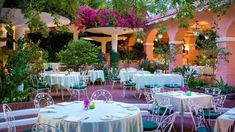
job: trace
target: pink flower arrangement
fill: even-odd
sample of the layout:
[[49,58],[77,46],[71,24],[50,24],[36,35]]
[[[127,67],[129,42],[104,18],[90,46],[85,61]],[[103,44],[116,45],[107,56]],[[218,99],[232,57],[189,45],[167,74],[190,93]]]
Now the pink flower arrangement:
[[83,102],[84,104],[84,109],[86,109],[86,111],[89,107],[89,103],[90,103],[88,98],[85,98]]
[[186,86],[182,86],[181,89],[181,91],[186,92],[187,92],[187,87]]
[[134,10],[130,10],[124,15],[123,16],[118,12],[106,9],[103,9],[95,10],[85,6],[82,6],[81,5],[79,14],[77,16],[77,27],[80,29],[86,27],[84,28],[103,26],[123,27],[134,28],[143,28],[145,25],[146,13],[140,14],[136,14]]

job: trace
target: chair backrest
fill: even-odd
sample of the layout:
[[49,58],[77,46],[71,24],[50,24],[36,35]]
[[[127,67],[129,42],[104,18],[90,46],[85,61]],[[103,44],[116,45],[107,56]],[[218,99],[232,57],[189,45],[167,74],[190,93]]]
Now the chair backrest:
[[213,103],[217,109],[218,107],[221,108],[222,108],[226,99],[227,96],[225,95],[217,95],[213,97]]
[[153,96],[152,92],[144,92],[144,96],[145,96],[146,103],[148,103],[148,104],[153,102]]
[[170,115],[165,118],[160,122],[158,127],[157,130],[161,130],[162,132],[166,132],[167,129],[167,132],[170,132],[174,123],[176,116],[176,114],[174,113]]
[[221,91],[221,89],[219,88],[214,88],[212,91],[213,95],[220,95]]
[[211,88],[204,88],[205,95],[206,94],[213,94],[213,92]]
[[32,128],[32,132],[62,132],[62,130],[60,130],[60,129],[50,125],[42,123],[36,123],[38,124],[34,124]]
[[161,107],[165,107],[172,106],[170,100],[170,98],[168,97],[161,97],[161,99],[157,100],[155,101],[157,101],[157,105]]
[[[52,97],[47,93],[39,93],[35,96],[34,101],[35,108],[40,108],[44,106],[53,105],[54,103],[54,101]],[[46,103],[45,105],[45,103],[43,104],[40,103],[43,101],[47,102]]]
[[154,95],[156,93],[160,93],[162,89],[163,88],[152,88],[151,91],[153,94]]
[[16,132],[16,127],[14,121],[15,121],[15,117],[13,116],[11,108],[6,104],[3,104],[2,106],[4,114],[5,121],[7,122],[8,128],[8,132]]
[[92,93],[92,95],[90,99],[93,100],[98,100],[99,97],[104,97],[105,99],[105,101],[112,101],[113,100],[112,96],[110,92],[104,89],[98,89],[100,90],[96,90],[96,91]]

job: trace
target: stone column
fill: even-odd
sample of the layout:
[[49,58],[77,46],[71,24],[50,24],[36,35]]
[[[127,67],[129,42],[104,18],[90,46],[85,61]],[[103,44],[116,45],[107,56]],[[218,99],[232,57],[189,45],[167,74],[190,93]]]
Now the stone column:
[[145,43],[144,46],[145,51],[147,59],[149,60],[153,60],[153,47],[154,43]]
[[117,52],[118,39],[118,35],[112,35],[112,50],[116,52]]
[[217,43],[218,47],[225,47],[228,52],[232,53],[232,55],[228,56],[228,58],[229,62],[227,62],[219,57],[218,55],[218,58],[217,70],[216,77],[219,81],[221,76],[226,84],[227,83],[232,86],[235,86],[235,37],[222,37],[217,39]]
[[102,53],[104,53],[105,55],[106,51],[106,41],[102,41],[101,44],[102,49]]
[[169,42],[170,46],[171,52],[172,55],[175,54],[174,52],[177,52],[175,51],[176,46],[180,48],[176,50],[180,50],[180,51],[176,51],[178,52],[179,52],[179,54],[172,56],[169,66],[169,70],[171,70],[177,67],[182,67],[183,65],[183,56],[182,52],[183,48],[183,41],[171,41]]
[[[21,27],[15,27],[15,28],[14,32],[15,30],[14,34],[14,38],[17,42],[17,40],[24,37],[25,33],[25,28]],[[17,49],[16,48],[16,43],[14,43],[13,46],[13,50]]]

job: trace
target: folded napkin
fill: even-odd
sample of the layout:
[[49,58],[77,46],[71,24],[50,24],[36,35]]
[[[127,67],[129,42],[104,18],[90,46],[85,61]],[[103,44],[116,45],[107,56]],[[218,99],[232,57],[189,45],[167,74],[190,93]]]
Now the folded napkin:
[[102,100],[93,100],[93,102],[98,103],[102,103],[106,101]]
[[111,114],[114,118],[115,117],[121,118],[126,117],[132,115],[129,113],[123,113],[120,112]]
[[106,115],[100,118],[102,120],[112,120],[112,116],[110,115]]
[[65,121],[76,122],[80,121],[82,118],[82,117],[69,116],[64,119]]
[[56,105],[65,106],[70,105],[72,103],[70,102],[61,102],[63,103],[59,103]]
[[134,111],[138,110],[137,107],[130,107],[126,109],[130,111]]
[[73,103],[81,103],[83,101],[73,101]]
[[227,118],[235,120],[235,116],[230,116]]
[[39,110],[39,113],[55,113],[55,110],[53,109],[49,109],[43,108]]
[[89,118],[90,117],[77,117],[73,116],[69,116],[67,117],[63,120],[71,122],[76,122],[83,121]]
[[121,103],[119,105],[124,108],[126,108],[135,107],[135,106],[131,104],[127,104]]
[[49,105],[49,106],[44,107],[47,109],[53,109],[57,106],[53,105]]

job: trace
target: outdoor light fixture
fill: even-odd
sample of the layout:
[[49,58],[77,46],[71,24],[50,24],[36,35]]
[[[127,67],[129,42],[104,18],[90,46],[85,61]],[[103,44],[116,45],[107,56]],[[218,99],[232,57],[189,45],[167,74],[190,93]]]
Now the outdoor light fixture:
[[142,41],[141,40],[140,38],[137,38],[137,41],[138,43]]
[[195,24],[195,29],[193,31],[193,35],[195,36],[199,36],[199,32],[200,26],[198,22],[199,21],[195,21],[196,25]]
[[207,41],[209,38],[209,37],[210,36],[206,35],[204,36]]
[[156,37],[154,41],[156,41],[157,43],[158,39]]
[[158,34],[158,38],[160,39],[164,37],[163,36],[162,34]]

